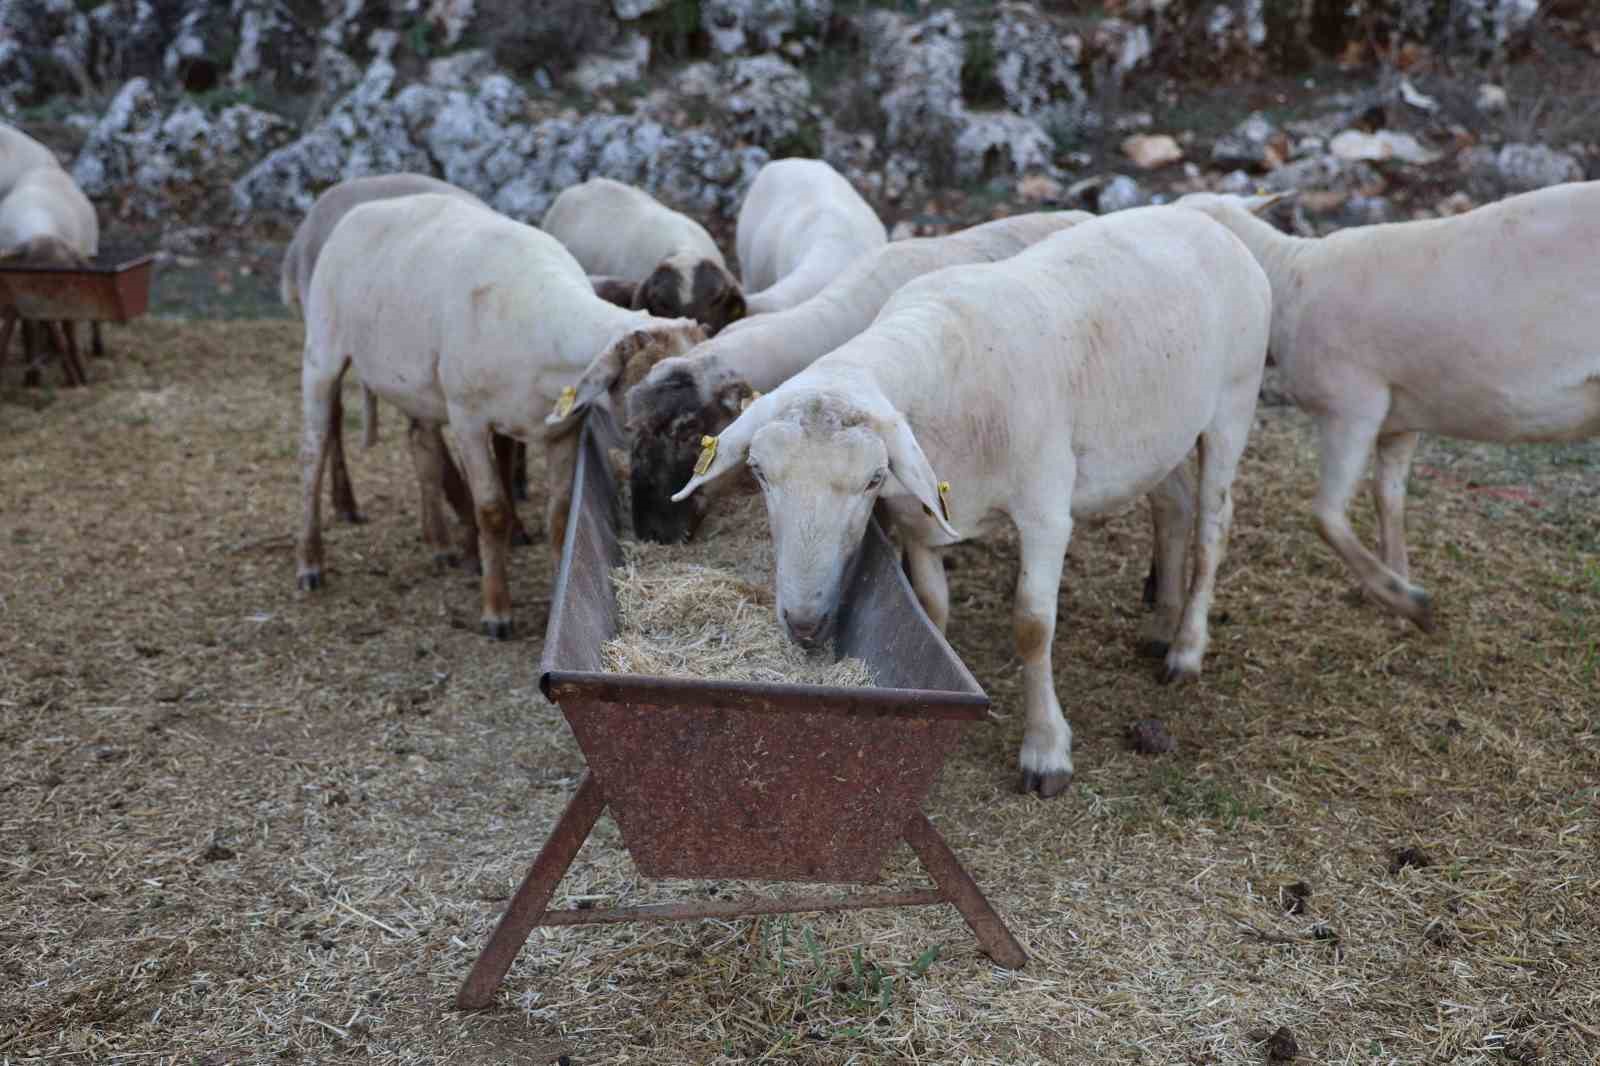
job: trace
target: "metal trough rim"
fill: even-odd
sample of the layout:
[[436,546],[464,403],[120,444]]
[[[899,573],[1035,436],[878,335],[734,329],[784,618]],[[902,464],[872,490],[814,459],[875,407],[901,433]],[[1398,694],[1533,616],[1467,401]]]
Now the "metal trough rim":
[[[823,686],[776,682],[724,681],[596,671],[562,670],[555,661],[570,586],[575,543],[589,463],[599,462],[599,472],[616,497],[607,449],[624,439],[609,411],[597,407],[584,420],[573,478],[574,489],[567,527],[569,532],[554,577],[540,669],[539,689],[546,698],[559,704],[558,690],[587,695],[611,694],[619,702],[649,702],[652,695],[684,696],[691,693],[709,706],[724,706],[738,697],[743,708],[755,696],[771,704],[758,709],[771,711],[803,707],[810,712],[895,714],[908,717],[978,720],[986,719],[992,701],[958,655],[951,654],[952,663],[964,684],[964,689]],[[925,627],[934,628],[903,571],[896,574],[910,608]],[[889,539],[874,517],[868,523],[865,536],[889,544]],[[615,586],[608,580],[603,584],[615,603]],[[611,567],[621,562],[617,552],[613,552]]]
[[19,263],[0,265],[0,275],[8,273],[41,274],[71,274],[101,276],[122,273],[154,261],[156,254],[152,251],[112,265],[83,267],[73,266],[59,266]]

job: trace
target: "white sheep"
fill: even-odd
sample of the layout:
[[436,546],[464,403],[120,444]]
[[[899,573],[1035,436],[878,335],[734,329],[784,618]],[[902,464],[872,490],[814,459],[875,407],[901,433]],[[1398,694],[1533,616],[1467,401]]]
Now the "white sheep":
[[709,233],[696,221],[659,203],[645,191],[610,179],[595,178],[564,189],[545,214],[539,226],[562,243],[591,275],[623,279],[634,284],[630,305],[662,317],[693,317],[713,333],[746,314],[740,285],[727,270],[724,256]]
[[62,170],[60,162],[52,150],[13,126],[0,120],[0,199],[4,198],[25,172],[40,167]]
[[[319,484],[326,453],[333,394],[351,362],[365,386],[424,425],[450,424],[472,494],[483,573],[483,627],[490,636],[505,638],[512,632],[505,566],[511,506],[492,457],[491,438],[495,432],[526,441],[543,434],[543,417],[599,351],[609,351],[625,363],[640,355],[647,365],[659,357],[655,350],[684,351],[704,338],[703,328],[688,319],[665,320],[609,304],[596,295],[582,267],[557,241],[533,228],[456,198],[426,193],[352,208],[325,244],[314,271],[307,307],[307,337],[303,366],[302,523],[297,552],[298,584],[309,590],[322,585],[323,556],[319,512]],[[440,557],[450,549],[439,504],[440,462],[437,433],[411,434],[428,542]],[[546,512],[550,546],[560,557],[578,441],[570,434],[546,442],[551,486]]]
[[[947,236],[896,241],[859,258],[820,292],[793,308],[742,320],[684,356],[664,360],[626,394],[626,423],[632,444],[630,477],[635,535],[672,543],[691,535],[705,509],[701,497],[676,505],[670,498],[690,476],[704,435],[720,433],[755,391],[769,391],[866,328],[896,290],[914,278],[948,266],[1007,259],[1053,233],[1094,217],[1088,213],[1071,211],[1026,214],[978,225]],[[578,411],[594,396],[610,393],[613,382],[591,371],[578,386]]]
[[736,239],[747,310],[750,315],[770,313],[798,305],[825,288],[856,260],[888,243],[887,232],[874,210],[842,175],[821,160],[790,158],[767,163],[756,176],[743,202],[737,222]]
[[[1243,243],[1199,212],[1159,206],[1131,210],[1085,222],[998,263],[947,268],[914,280],[895,293],[871,327],[755,402],[716,439],[680,498],[748,463],[766,497],[775,548],[777,613],[790,634],[803,644],[826,640],[839,606],[842,578],[877,502],[897,530],[919,598],[941,629],[948,616],[948,588],[937,548],[984,532],[996,519],[1009,518],[1019,532],[1021,560],[1013,614],[1017,647],[1024,665],[1026,728],[1020,754],[1021,788],[1050,797],[1071,778],[1071,732],[1052,688],[1051,651],[1062,566],[1074,522],[1118,511],[1147,493],[1171,513],[1161,551],[1162,597],[1154,624],[1169,642],[1163,679],[1174,682],[1198,674],[1207,642],[1207,614],[1232,515],[1231,483],[1251,425],[1271,324],[1270,286]],[[1180,473],[1192,448],[1199,453],[1194,576],[1184,599],[1180,584],[1185,550]]]
[[0,259],[13,259],[54,266],[82,266],[98,252],[99,234],[94,207],[68,174],[58,167],[36,166],[22,173],[0,204]]
[[[1180,203],[1205,211],[1235,232],[1258,258],[1273,286],[1274,308],[1271,348],[1286,391],[1317,422],[1321,476],[1314,510],[1318,531],[1375,600],[1428,632],[1435,628],[1431,600],[1410,578],[1404,531],[1404,502],[1409,466],[1422,432],[1483,441],[1561,441],[1600,437],[1600,181],[1555,186],[1509,198],[1454,217],[1352,228],[1316,240],[1287,236],[1256,215],[1281,197],[1185,196]],[[1347,508],[1375,448],[1373,492],[1379,521],[1381,560],[1363,546],[1347,520]]]
[[[314,269],[322,249],[335,228],[350,210],[363,203],[425,193],[449,195],[486,208],[478,197],[454,185],[426,175],[404,172],[350,179],[334,185],[320,194],[294,233],[280,267],[280,297],[285,307],[304,313]],[[330,473],[332,502],[336,514],[344,521],[358,523],[364,521],[355,499],[344,452],[342,399],[335,392],[330,439]],[[457,467],[446,452],[443,471],[445,493],[459,515],[470,510],[471,503]],[[365,446],[370,448],[376,443],[378,424],[377,404],[371,393],[363,388]],[[528,536],[514,517],[513,542],[526,542]]]

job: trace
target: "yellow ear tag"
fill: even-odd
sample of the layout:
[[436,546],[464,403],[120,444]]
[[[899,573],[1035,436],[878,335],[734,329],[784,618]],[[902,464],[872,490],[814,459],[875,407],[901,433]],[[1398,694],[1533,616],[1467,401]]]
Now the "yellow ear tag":
[[710,468],[716,456],[718,442],[718,438],[713,436],[703,436],[701,442],[702,450],[694,468],[694,475],[699,476],[704,476]]
[[761,398],[762,394],[759,390],[752,390],[751,394],[741,402],[740,409],[741,413],[747,410],[755,402]]
[[1255,195],[1260,196],[1265,196],[1269,194],[1268,188],[1264,185],[1257,185],[1255,191]]
[[556,417],[565,418],[574,407],[577,395],[575,387],[568,386],[562,390],[554,410]]
[[949,481],[939,481],[937,487],[939,499],[945,520],[949,521],[948,495],[951,488]]

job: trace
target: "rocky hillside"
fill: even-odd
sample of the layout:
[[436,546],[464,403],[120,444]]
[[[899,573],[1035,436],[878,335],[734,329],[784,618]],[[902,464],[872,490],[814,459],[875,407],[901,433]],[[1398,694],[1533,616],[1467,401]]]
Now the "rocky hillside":
[[0,112],[59,148],[104,215],[129,228],[188,234],[196,222],[276,229],[292,223],[324,186],[354,175],[404,169],[434,173],[473,191],[512,216],[535,221],[563,186],[598,173],[636,184],[701,217],[730,219],[752,174],[770,157],[818,154],[849,175],[905,233],[987,213],[1006,200],[1118,209],[1192,189],[1305,189],[1298,224],[1313,228],[1458,210],[1489,197],[1600,173],[1600,14],[1581,0],[1066,0],[1039,3],[834,0],[94,0],[0,0]]

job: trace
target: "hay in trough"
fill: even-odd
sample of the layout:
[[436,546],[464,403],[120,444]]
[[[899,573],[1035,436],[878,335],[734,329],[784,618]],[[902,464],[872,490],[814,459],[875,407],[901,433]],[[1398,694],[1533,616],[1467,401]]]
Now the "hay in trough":
[[685,678],[858,687],[873,685],[866,663],[859,659],[809,655],[788,638],[776,617],[773,587],[774,564],[766,514],[760,496],[730,498],[706,519],[690,544],[664,545],[630,540],[623,543],[624,561],[612,574],[618,601],[618,635],[603,646],[605,668],[615,672]]

